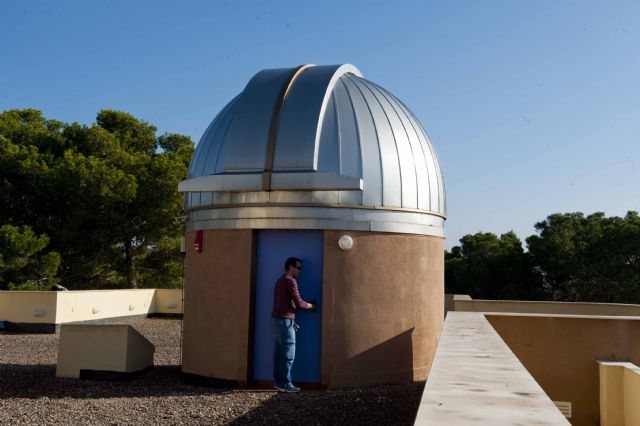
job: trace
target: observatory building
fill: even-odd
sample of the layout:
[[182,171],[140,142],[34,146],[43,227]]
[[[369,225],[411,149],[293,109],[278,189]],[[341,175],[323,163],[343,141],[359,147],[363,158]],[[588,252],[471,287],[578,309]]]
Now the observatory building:
[[188,179],[180,183],[179,190],[184,193],[187,222],[187,244],[182,372],[213,378],[232,380],[242,384],[272,380],[273,339],[270,320],[274,284],[284,271],[284,261],[291,255],[302,259],[304,267],[297,281],[304,300],[317,300],[319,308],[315,313],[298,310],[296,320],[300,325],[292,376],[296,382],[335,386],[355,386],[426,379],[433,359],[444,316],[444,251],[445,187],[435,150],[419,122],[406,106],[386,90],[368,80],[352,65],[324,66],[305,65],[295,68],[262,70],[255,75],[240,94],[230,101],[212,121],[198,144],[189,169]]

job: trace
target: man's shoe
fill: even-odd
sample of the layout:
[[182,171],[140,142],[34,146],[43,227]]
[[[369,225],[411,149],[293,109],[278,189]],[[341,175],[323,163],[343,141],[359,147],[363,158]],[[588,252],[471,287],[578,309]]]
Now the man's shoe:
[[286,392],[286,387],[284,386],[278,385],[280,384],[275,384],[274,387],[274,389],[278,390],[280,392]]
[[296,393],[300,392],[301,389],[300,388],[295,386],[291,383],[289,383],[283,388],[284,390],[284,392],[292,393]]

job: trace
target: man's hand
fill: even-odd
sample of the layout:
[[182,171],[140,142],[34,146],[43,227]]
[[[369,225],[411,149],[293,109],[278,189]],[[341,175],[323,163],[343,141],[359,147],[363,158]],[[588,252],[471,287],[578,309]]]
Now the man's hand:
[[308,310],[310,310],[312,312],[316,312],[317,310],[317,301],[314,300],[306,302],[312,305],[311,306]]

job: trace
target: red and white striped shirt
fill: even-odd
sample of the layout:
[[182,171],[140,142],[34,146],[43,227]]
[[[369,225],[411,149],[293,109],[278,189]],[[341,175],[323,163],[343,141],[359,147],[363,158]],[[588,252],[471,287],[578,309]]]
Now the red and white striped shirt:
[[274,292],[274,302],[273,306],[272,317],[277,318],[295,319],[296,307],[307,309],[311,308],[311,305],[302,299],[299,293],[296,280],[292,277],[286,274],[285,274],[275,283]]

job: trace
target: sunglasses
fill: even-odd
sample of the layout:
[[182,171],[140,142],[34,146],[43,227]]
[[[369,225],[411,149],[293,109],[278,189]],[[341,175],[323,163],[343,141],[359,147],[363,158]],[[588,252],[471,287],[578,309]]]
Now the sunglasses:
[[295,266],[295,267],[298,271],[302,271],[302,266]]

